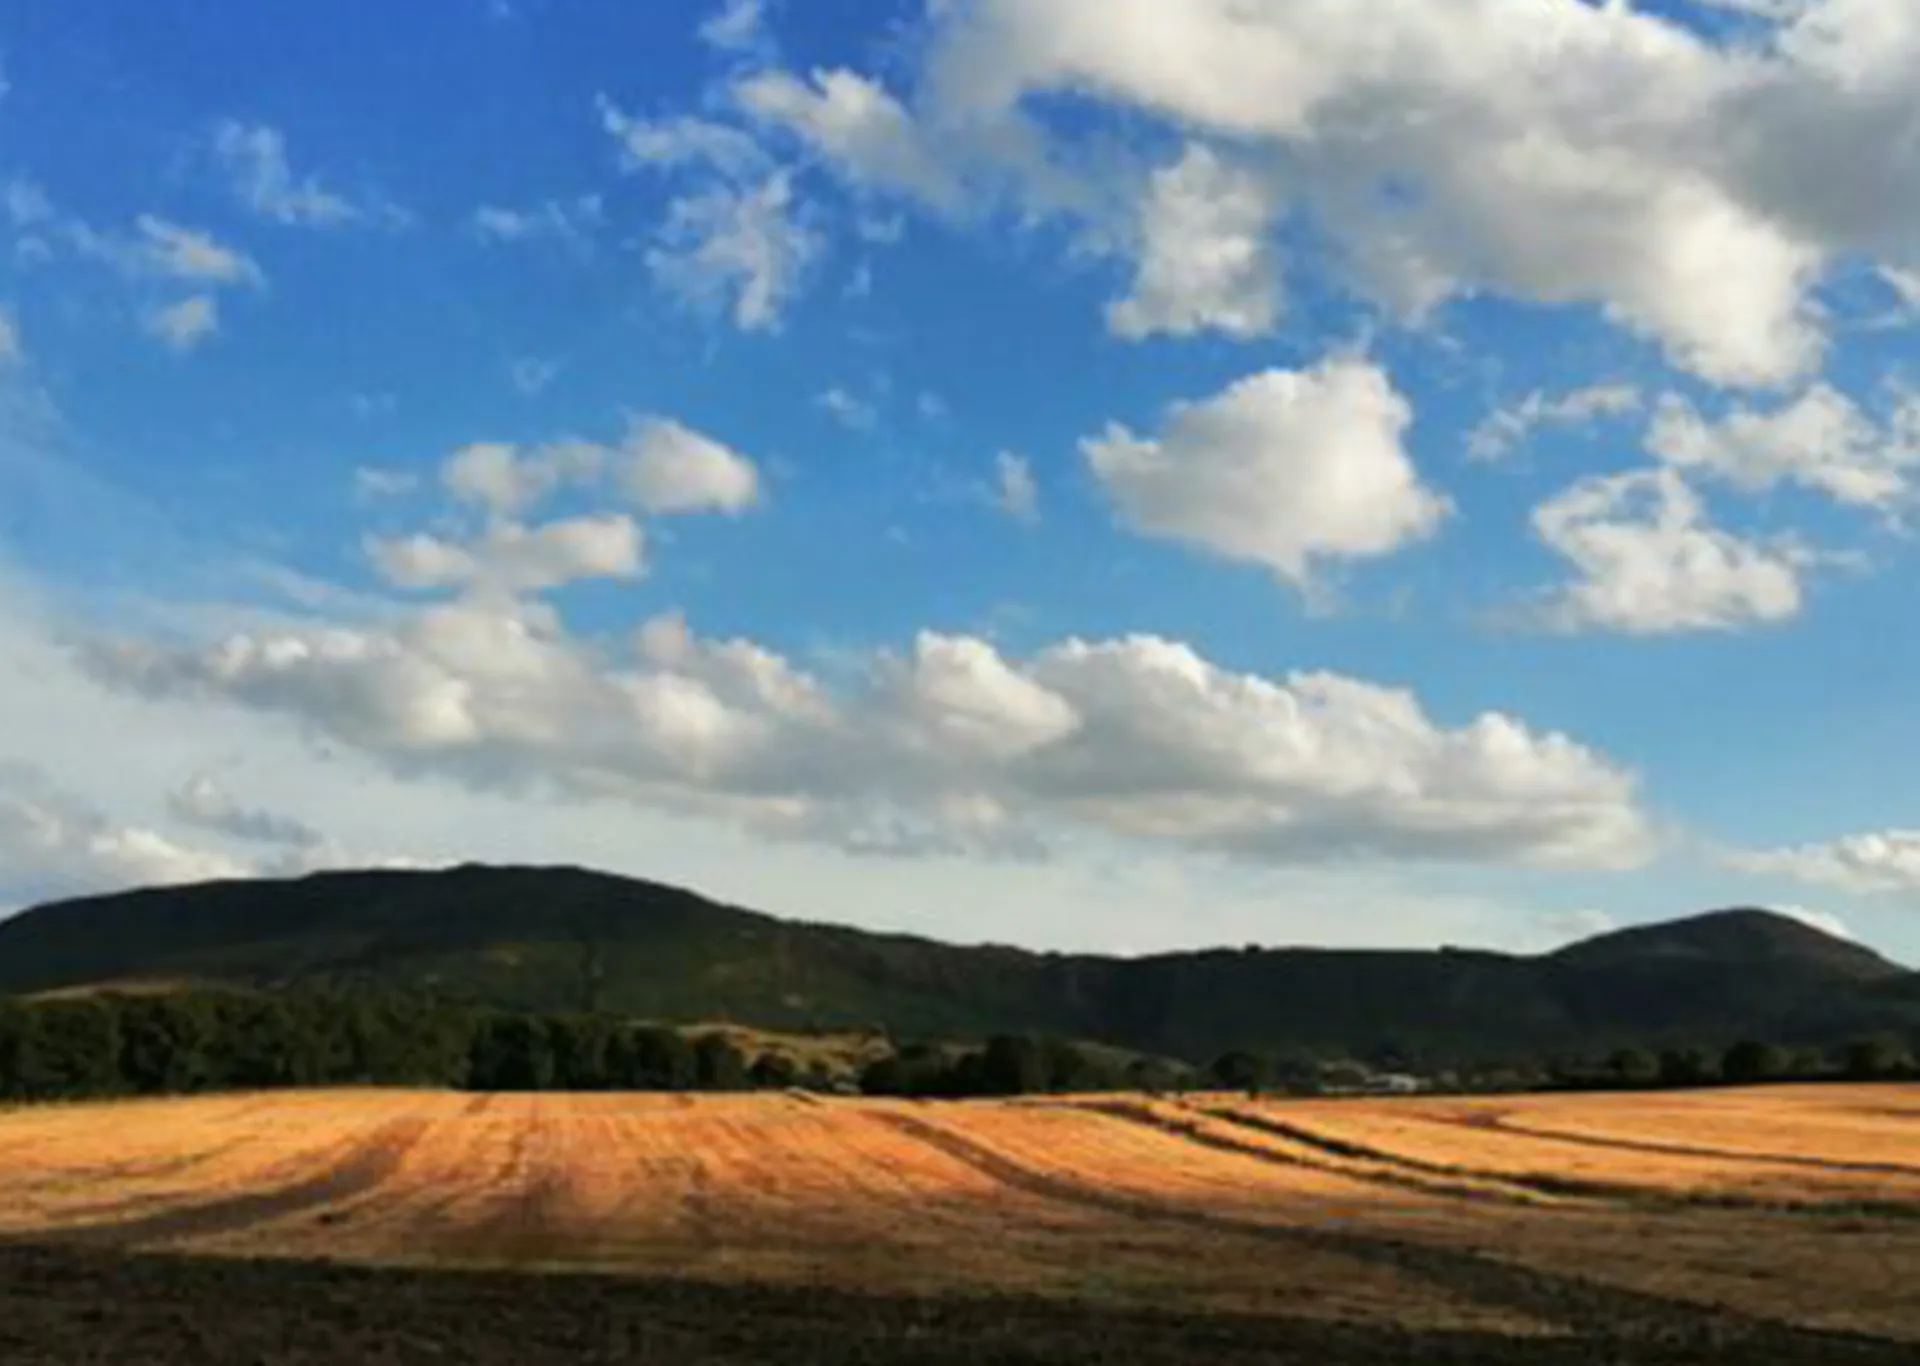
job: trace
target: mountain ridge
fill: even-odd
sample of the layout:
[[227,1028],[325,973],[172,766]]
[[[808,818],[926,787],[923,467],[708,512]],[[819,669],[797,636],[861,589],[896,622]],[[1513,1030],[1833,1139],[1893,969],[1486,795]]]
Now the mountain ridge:
[[1538,955],[1472,949],[1214,948],[1132,956],[1050,952],[779,918],[680,888],[571,866],[469,865],[440,870],[357,870],[146,889],[47,903],[0,922],[0,995],[133,980],[182,980],[250,986],[400,989],[507,1008],[605,1010],[660,1019],[725,1019],[774,1028],[877,1027],[901,1036],[978,1037],[1008,1029],[1050,1032],[1199,1060],[1231,1047],[1291,1048],[1441,1061],[1634,1044],[1723,1043],[1746,1035],[1821,1042],[1864,1027],[1920,1030],[1920,976],[1866,948],[1773,912],[1741,907],[1605,933]]

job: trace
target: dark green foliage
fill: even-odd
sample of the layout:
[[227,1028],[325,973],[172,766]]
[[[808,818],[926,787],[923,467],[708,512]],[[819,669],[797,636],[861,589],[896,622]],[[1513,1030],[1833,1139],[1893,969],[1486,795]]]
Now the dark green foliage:
[[555,1058],[547,1022],[537,1017],[505,1014],[484,1019],[474,1033],[470,1054],[469,1082],[476,1090],[527,1091],[550,1089],[554,1082]]
[[1660,1059],[1646,1049],[1629,1047],[1616,1050],[1608,1059],[1607,1070],[1612,1080],[1619,1084],[1629,1086],[1643,1086],[1653,1082],[1660,1076]]
[[1232,1050],[1215,1059],[1208,1069],[1208,1076],[1214,1084],[1224,1089],[1253,1091],[1267,1085],[1270,1075],[1270,1066],[1265,1058],[1243,1050]]
[[125,998],[118,1008],[119,1077],[132,1091],[150,1094],[179,1094],[204,1090],[215,1080],[217,1021],[211,1000],[196,993],[168,993]]
[[1750,1084],[1780,1079],[1788,1073],[1792,1058],[1778,1045],[1752,1040],[1744,1040],[1728,1048],[1722,1060],[1721,1073],[1724,1080],[1734,1084]]
[[687,1090],[698,1084],[693,1046],[677,1031],[656,1027],[641,1026],[618,1029],[609,1037],[606,1054],[606,1067],[609,1086],[615,1089],[650,1090]]
[[1896,1037],[1880,1036],[1853,1041],[1844,1051],[1843,1068],[1845,1075],[1854,1080],[1879,1080],[1905,1078],[1914,1072],[1914,1058],[1903,1042]]
[[607,1089],[612,1085],[609,1067],[610,1049],[617,1030],[614,1023],[601,1015],[562,1015],[547,1020],[547,1033],[553,1060],[552,1084],[556,1089],[582,1091]]
[[1045,1047],[1036,1039],[1020,1035],[1000,1034],[988,1040],[982,1058],[980,1079],[984,1092],[996,1095],[1020,1095],[1048,1090],[1050,1081],[1049,1061]]
[[24,1032],[26,1043],[21,1074],[22,1092],[37,1096],[83,1096],[105,1094],[117,1089],[120,1079],[121,1020],[108,1004],[92,998],[50,1001],[32,1011]]
[[747,1064],[743,1054],[731,1041],[719,1034],[708,1034],[698,1038],[693,1047],[695,1084],[699,1090],[743,1090],[749,1082]]
[[1719,1062],[1707,1050],[1695,1047],[1677,1047],[1664,1050],[1659,1057],[1658,1080],[1662,1085],[1672,1087],[1688,1087],[1706,1085],[1718,1078]]

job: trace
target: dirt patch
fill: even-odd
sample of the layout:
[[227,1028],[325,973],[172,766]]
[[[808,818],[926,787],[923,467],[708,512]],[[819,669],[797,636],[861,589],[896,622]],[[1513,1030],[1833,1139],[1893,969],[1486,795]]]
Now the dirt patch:
[[13,1366],[132,1362],[202,1366],[399,1366],[456,1361],[482,1366],[613,1366],[1046,1366],[1248,1366],[1596,1366],[1911,1366],[1911,1351],[1838,1340],[1708,1341],[1617,1337],[1512,1338],[1488,1333],[1410,1332],[1390,1326],[1344,1325],[1271,1317],[1100,1310],[1010,1296],[967,1298],[868,1297],[810,1288],[789,1290],[596,1277],[370,1271],[287,1262],[257,1263],[0,1247],[0,1358]]

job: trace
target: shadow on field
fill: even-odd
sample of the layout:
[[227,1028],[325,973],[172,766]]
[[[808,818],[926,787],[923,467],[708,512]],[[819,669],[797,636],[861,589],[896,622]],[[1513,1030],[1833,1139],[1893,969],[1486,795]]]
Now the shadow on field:
[[488,1366],[539,1366],[546,1362],[658,1363],[662,1366],[888,1366],[893,1363],[963,1366],[1190,1366],[1352,1366],[1403,1362],[1474,1366],[1731,1366],[1848,1363],[1912,1366],[1912,1347],[1806,1334],[1753,1334],[1736,1325],[1648,1333],[1528,1339],[1465,1333],[1429,1333],[1262,1317],[1118,1312],[1032,1299],[864,1297],[840,1292],[566,1275],[430,1272],[137,1255],[15,1245],[0,1247],[0,1359],[15,1366],[85,1366],[127,1363],[193,1363],[197,1366],[379,1366],[456,1361]]

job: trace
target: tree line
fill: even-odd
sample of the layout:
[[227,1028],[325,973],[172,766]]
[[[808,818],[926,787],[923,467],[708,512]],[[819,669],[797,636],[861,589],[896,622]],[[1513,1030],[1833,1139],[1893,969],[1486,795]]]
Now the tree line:
[[[1300,1094],[1365,1088],[1371,1074],[1356,1063],[1319,1061],[1310,1054],[1229,1051],[1202,1068],[1039,1036],[1004,1034],[973,1045],[907,1044],[872,1060],[852,1083],[773,1050],[751,1058],[719,1032],[697,1033],[595,1013],[537,1014],[496,1011],[414,997],[190,990],[148,994],[105,993],[0,1001],[0,1100],[36,1100],[328,1085],[404,1085],[489,1090],[727,1090],[800,1087],[925,1098],[1115,1091],[1172,1091],[1201,1087]],[[1885,1080],[1920,1076],[1905,1040],[1889,1036],[1855,1040],[1832,1054],[1748,1040],[1726,1047],[1621,1048],[1598,1060],[1565,1059],[1436,1073],[1421,1079],[1435,1089],[1463,1091],[1677,1087],[1801,1080]]]
[[183,991],[140,995],[104,994],[0,1003],[0,1099],[53,1099],[327,1085],[408,1085],[486,1090],[739,1089],[755,1084],[789,1084],[793,1077],[760,1074],[735,1045],[716,1033],[692,1039],[675,1029],[592,1015],[529,1015],[394,998]]

